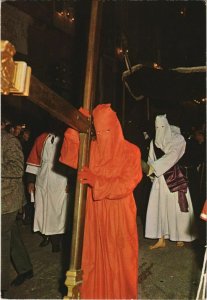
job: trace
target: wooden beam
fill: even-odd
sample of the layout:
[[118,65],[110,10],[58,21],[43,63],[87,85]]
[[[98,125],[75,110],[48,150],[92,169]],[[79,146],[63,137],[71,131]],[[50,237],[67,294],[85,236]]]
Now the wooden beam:
[[34,76],[31,76],[30,90],[28,98],[31,101],[42,108],[49,113],[54,117],[82,133],[87,133],[90,127],[90,123],[88,119],[67,101],[52,90],[40,81]]

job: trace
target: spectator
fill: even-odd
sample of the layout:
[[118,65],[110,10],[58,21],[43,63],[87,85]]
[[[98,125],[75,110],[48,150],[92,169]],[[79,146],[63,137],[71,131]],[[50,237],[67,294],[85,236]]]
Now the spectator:
[[[23,208],[23,224],[26,225],[30,225],[33,223],[34,215],[34,203],[31,202],[30,195],[27,189],[26,175],[25,173],[23,178],[25,189],[26,202]],[[26,162],[30,152],[32,148],[31,137],[31,131],[30,129],[26,127],[27,128],[22,129],[21,135],[19,137],[21,143],[24,156],[25,168],[26,170]]]
[[11,124],[10,121],[4,118],[2,118],[1,123],[1,129],[5,129],[7,126]]
[[13,133],[15,137],[19,137],[22,131],[22,125],[21,124],[17,124],[14,126],[14,130]]
[[31,140],[31,130],[27,127],[23,129],[20,136],[19,136],[22,147],[22,148],[24,155],[25,161],[26,161],[28,157],[32,147]]
[[197,143],[198,149],[198,162],[197,166],[199,183],[199,210],[201,210],[204,204],[204,202],[206,199],[206,149],[205,132],[202,130],[198,130],[200,129],[196,130],[194,134],[194,138]]
[[18,211],[22,206],[23,194],[23,185],[22,178],[24,170],[24,161],[20,143],[16,138],[4,129],[2,129],[1,132],[2,151],[1,164],[1,206],[1,227],[2,231],[1,246],[1,261],[2,265],[1,280],[2,281],[1,288],[4,293],[8,290],[10,282],[9,265],[10,267],[10,255],[18,274],[11,284],[16,286],[22,284],[25,280],[33,277],[33,270],[31,262],[23,242],[21,238],[16,218]]
[[[21,137],[23,130],[23,125],[19,123],[15,123],[10,129],[10,133],[12,133],[15,137],[19,139],[21,143]],[[18,220],[23,220],[24,218],[24,211],[26,203],[27,203],[26,198],[26,193],[23,193],[23,205],[21,209],[19,211],[17,217]],[[24,150],[22,147],[23,153],[24,155]],[[23,180],[24,182],[24,177]]]
[[9,120],[5,119],[2,119],[1,122],[1,129],[6,129],[4,130],[10,133],[13,134],[14,130],[14,127]]
[[206,182],[205,178],[206,152],[205,135],[202,129],[195,128],[190,139],[187,139],[186,147],[186,151],[183,157],[180,162],[184,168],[185,172],[185,175],[189,182],[189,188],[192,200],[192,202],[196,218],[196,219],[200,224],[200,212],[203,206],[204,202],[206,198]]

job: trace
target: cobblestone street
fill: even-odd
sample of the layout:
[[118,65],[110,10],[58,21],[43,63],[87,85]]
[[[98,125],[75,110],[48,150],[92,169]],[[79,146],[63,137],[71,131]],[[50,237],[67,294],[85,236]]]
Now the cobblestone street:
[[[153,251],[149,250],[149,245],[153,244],[154,240],[143,239],[142,228],[141,224],[138,224],[139,230],[139,299],[195,299],[201,271],[202,255],[194,244],[187,244],[181,248],[176,247],[175,243],[167,241],[167,247]],[[58,253],[52,253],[50,243],[47,247],[41,248],[38,246],[42,239],[38,233],[32,233],[30,226],[19,223],[23,239],[28,250],[33,264],[34,272],[34,277],[26,281],[19,287],[11,287],[8,292],[7,298],[12,299],[61,299],[66,293],[66,289],[64,285],[65,273],[68,268],[68,263],[62,252]],[[12,280],[17,274],[11,266],[11,270]]]

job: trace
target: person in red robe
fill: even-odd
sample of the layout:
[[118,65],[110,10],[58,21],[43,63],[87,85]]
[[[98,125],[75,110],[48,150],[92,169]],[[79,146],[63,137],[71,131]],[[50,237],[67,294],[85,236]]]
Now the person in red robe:
[[[91,142],[89,167],[85,167],[79,172],[78,177],[81,183],[88,185],[86,207],[84,237],[82,259],[83,281],[81,289],[81,299],[137,299],[138,291],[138,239],[136,219],[136,205],[134,200],[133,191],[142,178],[141,160],[141,156],[139,148],[125,140],[123,135],[121,126],[116,114],[111,108],[109,104],[103,104],[97,106],[93,111],[93,117],[96,134],[96,139]],[[77,168],[79,141],[78,133],[74,130],[70,128],[66,131],[61,153],[60,161],[74,168]]]

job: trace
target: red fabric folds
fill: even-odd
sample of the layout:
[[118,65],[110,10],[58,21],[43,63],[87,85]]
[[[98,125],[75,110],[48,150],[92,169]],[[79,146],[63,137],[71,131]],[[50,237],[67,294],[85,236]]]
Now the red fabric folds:
[[48,133],[43,133],[36,139],[32,149],[30,153],[26,163],[30,165],[39,166],[41,165],[41,158],[44,145],[46,139],[48,135]]
[[71,128],[68,128],[65,133],[64,136],[64,141],[61,150],[60,162],[69,166],[75,169],[77,168],[78,164],[78,160],[79,142],[79,136],[78,132]]

